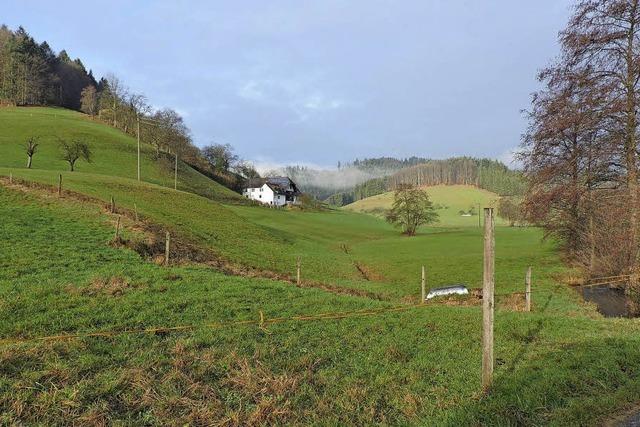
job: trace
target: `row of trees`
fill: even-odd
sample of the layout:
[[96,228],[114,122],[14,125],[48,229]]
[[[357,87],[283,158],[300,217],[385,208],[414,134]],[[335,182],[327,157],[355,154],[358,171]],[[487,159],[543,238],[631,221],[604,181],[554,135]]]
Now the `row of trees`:
[[[81,159],[91,164],[93,157],[93,152],[87,143],[79,140],[69,140],[59,139],[59,145],[61,154],[60,158],[68,163],[70,168],[70,172],[74,172],[76,162]],[[32,167],[34,158],[39,149],[40,145],[36,137],[29,137],[25,143],[24,148],[27,158],[27,162],[26,166],[29,170]]]
[[638,155],[639,149],[640,19],[640,0],[579,0],[568,25],[560,34],[561,54],[558,60],[540,73],[539,78],[545,87],[534,95],[529,113],[530,126],[523,141],[522,158],[530,185],[524,202],[526,217],[546,227],[547,232],[560,238],[569,257],[593,274],[637,273],[640,269],[638,182],[639,170]]
[[110,74],[100,80],[96,87],[88,86],[81,92],[81,111],[109,124],[132,136],[140,136],[142,142],[149,144],[155,148],[155,157],[163,167],[170,167],[169,158],[176,156],[202,173],[231,188],[239,189],[244,179],[257,177],[257,172],[251,164],[239,158],[229,144],[210,144],[201,149],[193,144],[191,133],[182,116],[173,109],[167,108],[154,111],[144,95],[130,91],[127,87],[117,76]]
[[522,194],[525,186],[524,181],[518,172],[511,170],[500,161],[488,159],[479,159],[468,157],[460,157],[443,160],[430,160],[412,167],[400,170],[388,179],[387,187],[394,188],[402,184],[407,184],[419,186],[430,185],[474,185],[502,195]]

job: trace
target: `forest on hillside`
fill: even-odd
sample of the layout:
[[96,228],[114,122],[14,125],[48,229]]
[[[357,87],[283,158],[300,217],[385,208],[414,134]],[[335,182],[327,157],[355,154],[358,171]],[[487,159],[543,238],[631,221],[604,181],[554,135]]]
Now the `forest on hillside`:
[[24,28],[20,27],[14,32],[3,25],[0,29],[0,99],[4,104],[23,105],[55,105],[72,109],[80,109],[81,91],[88,86],[97,88],[98,84],[91,71],[87,71],[84,65],[80,59],[71,59],[65,50],[55,53],[46,41],[41,43],[36,42],[27,32]]
[[420,159],[420,162],[399,169],[390,174],[370,179],[364,182],[355,185],[353,189],[336,193],[327,198],[327,203],[338,206],[342,206],[362,199],[393,190],[403,183],[416,186],[439,185],[474,185],[504,196],[511,195],[521,195],[525,190],[525,182],[521,173],[510,169],[500,161],[489,159],[479,159],[468,157],[458,157],[449,159],[440,160]]
[[319,200],[324,200],[333,195],[351,192],[360,184],[377,178],[391,175],[404,168],[419,164],[429,159],[416,157],[401,159],[390,157],[357,159],[352,162],[344,163],[338,162],[337,168],[315,168],[302,165],[290,165],[264,172],[268,176],[284,175],[293,179],[302,190]]

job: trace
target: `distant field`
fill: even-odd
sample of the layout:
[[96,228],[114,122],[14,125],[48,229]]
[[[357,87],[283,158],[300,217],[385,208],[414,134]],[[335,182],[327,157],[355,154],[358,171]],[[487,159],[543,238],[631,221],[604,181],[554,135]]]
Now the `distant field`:
[[[25,168],[27,159],[24,149],[24,145],[28,137],[37,137],[39,144],[38,151],[34,157],[33,169],[40,170],[68,171],[68,164],[60,158],[58,137],[69,140],[78,139],[89,144],[94,155],[92,164],[80,161],[76,164],[76,171],[137,179],[137,144],[135,139],[114,128],[91,119],[87,116],[77,112],[59,108],[30,107],[12,108],[0,108],[0,167],[15,169]],[[196,171],[184,163],[179,163],[178,188],[218,200],[240,199],[239,195]],[[173,188],[173,167],[163,168],[151,157],[154,152],[153,147],[142,144],[141,174],[144,181]]]
[[[440,219],[438,226],[478,226],[478,203],[481,210],[485,207],[496,207],[499,195],[473,186],[455,185],[450,186],[441,185],[437,186],[424,187],[437,209]],[[393,191],[363,199],[343,207],[345,210],[382,216],[385,210],[391,209],[393,201]],[[459,211],[468,212],[471,208],[474,212],[473,216],[462,216]],[[504,224],[500,218],[496,217],[496,224]]]

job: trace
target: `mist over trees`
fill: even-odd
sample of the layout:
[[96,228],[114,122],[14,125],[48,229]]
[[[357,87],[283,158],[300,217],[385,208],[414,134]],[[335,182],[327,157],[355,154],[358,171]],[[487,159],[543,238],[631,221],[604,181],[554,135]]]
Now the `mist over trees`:
[[529,113],[530,126],[523,142],[522,158],[529,184],[525,200],[525,209],[528,219],[544,226],[548,233],[560,237],[569,258],[592,274],[638,273],[640,265],[638,222],[638,120],[640,69],[640,5],[638,0],[582,0],[577,2],[568,25],[560,34],[561,53],[560,58],[540,73],[539,79],[545,87],[534,95]]
[[[377,177],[366,180],[345,191],[336,193],[327,198],[328,203],[339,206],[389,191],[393,191],[402,185],[421,186],[442,185],[474,185],[502,195],[522,195],[525,189],[525,183],[520,172],[511,170],[501,162],[489,159],[479,159],[467,157],[461,157],[442,160],[434,160],[414,157],[406,161],[391,161],[387,158],[383,158],[383,163],[396,166],[401,168],[382,173]],[[364,161],[365,165],[375,165],[380,164],[374,159]],[[406,163],[408,167],[399,167]]]

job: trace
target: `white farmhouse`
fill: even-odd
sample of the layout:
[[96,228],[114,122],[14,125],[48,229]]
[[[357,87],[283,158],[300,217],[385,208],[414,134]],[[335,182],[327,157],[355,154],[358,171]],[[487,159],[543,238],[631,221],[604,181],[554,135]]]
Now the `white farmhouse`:
[[295,183],[287,177],[268,177],[248,180],[243,187],[243,196],[249,199],[258,201],[264,204],[277,207],[289,204],[296,204],[297,198],[300,194]]

